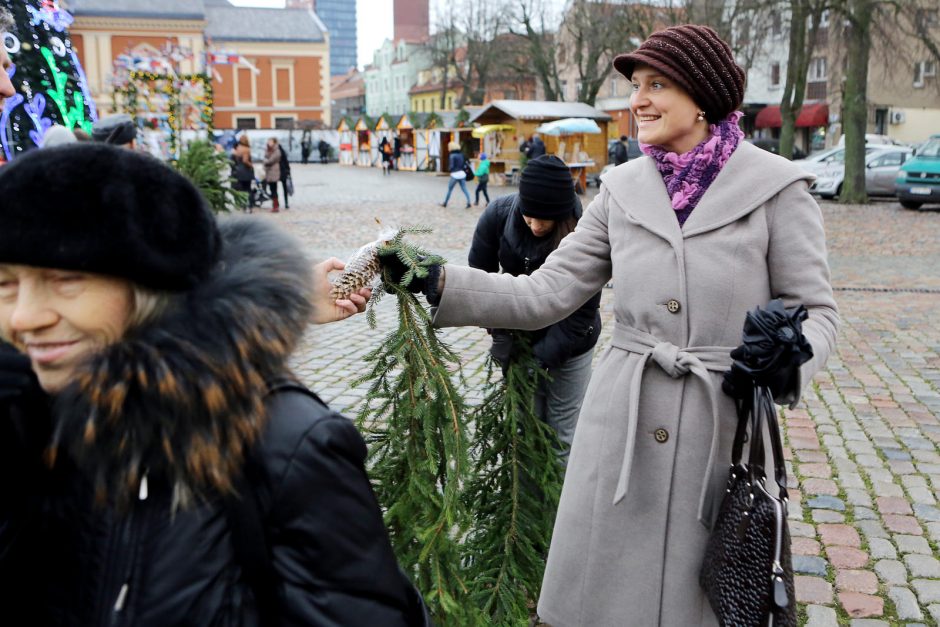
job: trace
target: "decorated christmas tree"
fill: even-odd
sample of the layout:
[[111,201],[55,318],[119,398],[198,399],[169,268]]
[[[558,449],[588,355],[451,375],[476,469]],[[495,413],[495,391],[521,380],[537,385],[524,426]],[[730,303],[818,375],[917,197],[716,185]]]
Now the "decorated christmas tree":
[[46,132],[52,125],[61,125],[71,130],[80,128],[90,133],[92,124],[97,116],[82,68],[68,34],[68,29],[74,18],[54,0],[0,0],[0,6],[4,7],[14,16],[15,26],[4,35],[4,44],[12,63],[9,73],[17,93],[5,102],[0,123],[0,143],[4,160],[11,160],[23,152],[41,145]]

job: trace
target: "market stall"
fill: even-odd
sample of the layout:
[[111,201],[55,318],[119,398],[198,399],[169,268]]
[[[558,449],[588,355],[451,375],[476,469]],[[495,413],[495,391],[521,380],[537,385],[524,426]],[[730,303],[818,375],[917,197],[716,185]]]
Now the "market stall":
[[[540,134],[545,142],[547,151],[555,154],[563,160],[569,167],[579,193],[583,193],[587,187],[587,172],[597,164],[587,150],[592,136],[602,136],[603,131],[594,120],[586,118],[564,118],[542,124],[536,128],[536,132]],[[553,140],[553,151],[549,146],[549,139]]]
[[381,115],[377,120],[372,133],[372,159],[371,164],[376,167],[382,167],[382,156],[379,151],[379,148],[383,139],[387,139],[390,144],[394,146],[394,133],[385,115]]
[[354,146],[355,134],[348,124],[347,120],[343,118],[337,128],[339,135],[339,163],[342,165],[354,165]]
[[407,114],[403,114],[396,125],[400,149],[400,155],[398,159],[397,166],[398,170],[407,170],[412,171],[416,170],[418,165],[416,151],[417,137],[419,133],[415,127],[415,121]]
[[354,151],[356,155],[356,165],[363,167],[371,167],[372,163],[371,152],[372,139],[370,130],[365,119],[361,117],[357,120],[354,130]]

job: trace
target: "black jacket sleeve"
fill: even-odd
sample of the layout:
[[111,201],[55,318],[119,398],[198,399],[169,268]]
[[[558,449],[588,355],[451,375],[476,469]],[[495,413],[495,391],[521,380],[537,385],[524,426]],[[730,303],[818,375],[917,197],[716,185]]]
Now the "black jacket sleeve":
[[601,322],[599,312],[601,293],[599,292],[568,317],[547,328],[545,334],[537,340],[533,347],[533,352],[537,361],[545,368],[557,368],[573,357],[583,354],[596,344],[601,330]]
[[505,220],[498,199],[490,203],[481,215],[475,229],[468,257],[468,266],[490,272],[499,272],[499,253],[500,239]]
[[[366,445],[354,425],[347,419],[335,413],[330,413],[314,422],[298,440],[281,479],[275,483],[270,521],[272,558],[275,570],[283,583],[283,625],[380,625],[393,627],[423,624],[423,605],[417,592],[398,566],[383,521],[382,515],[365,471]],[[303,411],[302,402],[313,402],[299,394],[278,394],[275,411]]]

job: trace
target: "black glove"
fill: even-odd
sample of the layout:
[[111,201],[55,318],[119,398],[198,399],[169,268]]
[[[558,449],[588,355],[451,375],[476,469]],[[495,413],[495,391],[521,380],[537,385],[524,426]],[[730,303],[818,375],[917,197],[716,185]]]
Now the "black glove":
[[[423,293],[431,305],[438,305],[440,298],[437,289],[440,278],[441,266],[437,264],[427,265],[428,273],[426,277],[413,276],[405,288],[412,293]],[[393,253],[378,256],[383,269],[382,278],[387,293],[393,293],[392,284],[401,285],[402,280],[410,269]]]
[[492,344],[490,349],[490,353],[493,358],[501,367],[504,376],[506,375],[510,363],[515,355],[514,346],[514,339],[512,333],[503,329],[495,329],[491,332],[492,338]]
[[735,398],[745,400],[750,397],[754,385],[767,386],[775,399],[783,397],[797,385],[800,366],[813,356],[812,349],[802,332],[802,322],[808,315],[803,305],[787,310],[779,299],[773,299],[763,310],[758,307],[747,313],[743,333],[743,343],[731,352],[733,362],[730,370],[725,373],[722,388],[726,393]]

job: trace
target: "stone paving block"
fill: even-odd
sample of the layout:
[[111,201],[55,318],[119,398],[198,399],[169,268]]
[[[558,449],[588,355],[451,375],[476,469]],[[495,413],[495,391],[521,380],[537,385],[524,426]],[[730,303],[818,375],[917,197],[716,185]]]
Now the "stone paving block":
[[797,601],[803,603],[830,604],[833,599],[833,592],[831,584],[824,579],[818,577],[797,575],[794,578]]
[[905,437],[901,436],[902,441],[908,449],[915,450],[934,451],[935,446],[931,441],[926,438],[920,437]]
[[[903,497],[904,495],[904,490],[890,479],[886,480],[878,480],[872,477],[873,491],[876,496],[884,496]],[[889,471],[883,471],[886,473],[890,476]]]
[[903,461],[909,461],[912,459],[911,454],[901,449],[887,448],[881,448],[882,452],[888,460]]
[[872,538],[890,538],[887,532],[884,528],[878,521],[871,520],[856,521],[856,526],[869,540]]
[[923,476],[915,474],[900,476],[901,484],[908,488],[915,487],[927,487],[927,481]]
[[940,510],[936,506],[919,503],[915,503],[913,506],[914,513],[916,517],[924,521],[931,522],[940,522]]
[[915,595],[907,587],[893,587],[889,589],[888,594],[895,606],[899,618],[906,620],[922,620],[924,616],[919,606]]
[[792,564],[795,573],[810,575],[815,575],[821,577],[826,577],[827,573],[827,561],[820,557],[816,556],[792,555]]
[[924,537],[904,534],[896,534],[893,539],[898,548],[901,553],[912,553],[928,555],[932,553],[929,543]]
[[827,509],[837,511],[845,511],[845,503],[840,499],[833,496],[825,495],[821,495],[808,500],[805,506],[815,509]]
[[921,603],[926,604],[940,602],[940,581],[924,579],[915,579],[910,582]]
[[869,469],[880,469],[884,467],[884,463],[876,454],[857,454],[855,459],[858,464],[864,468]]
[[824,545],[829,546],[846,546],[856,548],[861,547],[861,540],[856,529],[849,525],[843,524],[821,524],[817,526],[817,531]]
[[864,570],[843,569],[836,572],[836,589],[841,590],[871,594],[875,594],[878,590],[878,581],[874,572]]
[[830,563],[837,569],[859,569],[865,567],[869,559],[869,554],[862,550],[850,547],[838,546],[829,546],[826,550],[826,555]]
[[928,532],[928,534],[933,541],[940,543],[940,523],[927,523],[926,525]]
[[888,467],[893,474],[900,476],[915,473],[916,469],[913,463],[905,461],[901,461],[889,460],[887,463]]
[[791,550],[794,555],[816,556],[820,554],[820,546],[819,542],[813,539],[803,537],[793,536],[791,539]]
[[868,489],[860,474],[853,472],[845,473],[840,471],[839,476],[839,482],[846,489],[852,488],[853,489]]
[[803,627],[838,627],[839,624],[835,610],[832,608],[819,605],[806,605],[807,621]]
[[936,498],[929,488],[918,486],[912,486],[907,488],[908,495],[911,501],[916,504],[931,505],[936,505]]
[[880,517],[875,512],[875,511],[866,507],[856,506],[853,510],[853,516],[855,520],[876,520]]
[[[828,464],[828,457],[824,452],[818,451],[802,450],[804,451],[797,451],[796,454],[797,459],[803,464],[817,463]],[[827,479],[828,477],[822,477]]]
[[792,537],[816,538],[816,533],[815,528],[810,524],[804,522],[794,521],[788,521],[788,526]]
[[850,627],[890,627],[890,624],[886,621],[878,619],[852,619],[849,624]]
[[888,584],[899,585],[903,585],[907,583],[907,571],[903,563],[899,561],[891,559],[884,559],[876,562],[874,569],[880,579]]
[[799,472],[804,477],[828,479],[832,477],[832,467],[827,463],[803,463],[799,465]]
[[820,495],[827,495],[834,496],[839,493],[838,487],[834,481],[825,479],[819,479],[811,478],[801,482],[802,491],[807,494]]
[[846,500],[848,503],[854,506],[872,507],[872,501],[867,491],[863,489],[855,488],[848,488],[843,485],[845,490]]
[[893,544],[888,540],[881,538],[868,538],[868,545],[872,558],[877,559],[885,559],[883,558],[894,559],[897,557],[897,552]]
[[904,561],[910,571],[912,577],[916,577],[931,578],[935,579],[940,578],[940,561],[929,555],[916,554],[912,553],[904,556]]
[[940,604],[932,604],[927,607],[929,613],[936,623],[940,623]]
[[923,450],[919,449],[916,449],[911,452],[913,457],[920,462],[940,464],[940,453],[938,453],[934,450],[928,449]]
[[907,516],[895,514],[885,514],[883,517],[886,527],[896,533],[915,535],[922,535],[923,531],[915,517],[911,516]]
[[911,514],[912,510],[911,506],[906,499],[899,497],[887,497],[883,496],[876,498],[877,509],[883,514]]
[[845,522],[845,515],[841,513],[825,509],[813,509],[811,512],[811,517],[815,523],[841,523]]
[[882,616],[884,612],[884,601],[879,597],[867,594],[845,591],[838,594],[839,601],[846,612],[850,616],[854,618],[861,618]]

